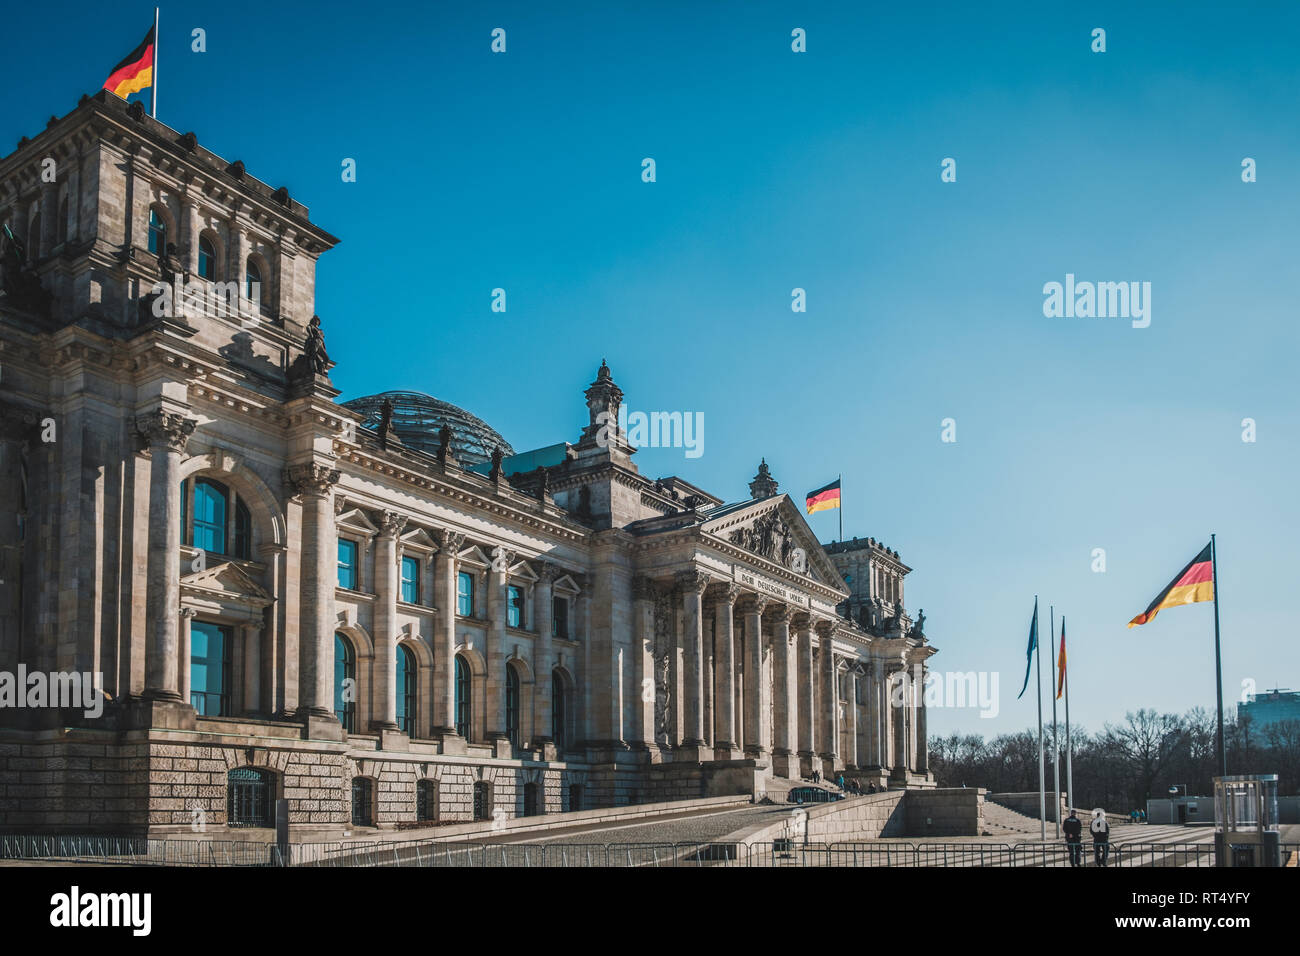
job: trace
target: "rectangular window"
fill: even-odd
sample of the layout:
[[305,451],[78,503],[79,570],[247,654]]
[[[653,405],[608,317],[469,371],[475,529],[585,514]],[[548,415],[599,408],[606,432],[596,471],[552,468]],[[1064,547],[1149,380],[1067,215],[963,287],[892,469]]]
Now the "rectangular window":
[[473,616],[474,610],[474,579],[472,573],[461,570],[458,574],[457,597],[457,613],[462,616],[469,617]]
[[420,563],[417,558],[404,556],[401,560],[401,600],[407,603],[414,604],[419,604],[419,573]]
[[552,636],[565,639],[569,639],[568,612],[568,599],[556,595],[553,599],[552,622]]
[[507,609],[507,625],[513,628],[520,628],[524,627],[523,602],[523,589],[517,586],[508,586],[507,591],[508,604]]
[[358,581],[357,542],[341,538],[338,541],[338,583],[340,587],[357,590]]
[[191,651],[190,656],[191,684],[191,703],[197,714],[207,716],[227,716],[231,714],[230,691],[230,666],[233,629],[224,626],[195,620],[191,624]]

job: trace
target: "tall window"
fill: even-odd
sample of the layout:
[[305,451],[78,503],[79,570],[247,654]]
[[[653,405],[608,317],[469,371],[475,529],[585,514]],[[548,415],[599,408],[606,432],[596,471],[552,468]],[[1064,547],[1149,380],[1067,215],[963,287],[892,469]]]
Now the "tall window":
[[230,690],[230,657],[233,632],[231,628],[212,623],[194,620],[191,625],[191,703],[200,716],[227,716],[231,713]]
[[350,641],[341,634],[336,633],[336,647],[334,680],[335,686],[335,711],[345,731],[350,733],[355,731],[356,700],[356,657]]
[[354,777],[352,781],[352,825],[357,826],[372,826],[374,822],[374,794],[373,781],[367,777]]
[[523,816],[535,816],[540,814],[540,786],[535,782],[529,782],[524,785],[523,790]]
[[249,558],[251,551],[251,517],[247,507],[231,489],[214,480],[200,477],[192,480],[192,491],[182,494],[182,527],[188,527],[188,544],[213,554],[227,555],[243,559]]
[[553,598],[552,619],[552,636],[566,639],[570,638],[568,616],[569,603],[567,598],[557,596]]
[[348,539],[338,538],[338,586],[357,591],[358,581],[357,557],[358,547],[356,542]]
[[167,227],[165,222],[156,210],[151,209],[149,213],[148,238],[148,251],[155,255],[161,255],[166,251],[167,237]]
[[417,821],[424,822],[433,822],[438,820],[438,780],[422,779],[417,782],[417,796],[416,811]]
[[457,614],[468,617],[474,615],[474,579],[472,573],[465,571],[459,571],[458,576],[457,607]]
[[456,734],[468,740],[468,730],[470,719],[471,691],[470,678],[470,671],[467,663],[463,657],[458,655],[455,659],[454,692],[454,710],[455,730]]
[[262,278],[259,267],[253,260],[249,259],[246,264],[245,297],[260,305],[262,301]]
[[272,808],[273,804],[273,777],[269,771],[251,768],[240,768],[228,771],[227,780],[227,814],[228,825],[234,827],[270,827],[274,825]]
[[405,603],[419,604],[419,581],[420,563],[418,559],[414,557],[403,556],[401,560],[401,598]]
[[552,731],[551,735],[556,747],[561,750],[565,750],[566,742],[566,732],[567,704],[565,683],[559,672],[553,672],[552,701]]
[[510,585],[507,589],[508,604],[507,609],[507,625],[514,628],[522,628],[524,619],[523,608],[524,599],[522,587]]
[[206,236],[201,236],[199,240],[198,273],[201,278],[209,280],[216,280],[216,251],[213,242]]
[[491,783],[487,781],[476,781],[473,785],[473,820],[486,820],[492,817],[492,794]]
[[396,721],[400,729],[409,735],[414,733],[416,670],[410,651],[399,644],[396,650],[396,687],[397,691],[396,712]]
[[509,739],[516,747],[520,746],[520,683],[518,674],[514,666],[506,664],[506,732]]

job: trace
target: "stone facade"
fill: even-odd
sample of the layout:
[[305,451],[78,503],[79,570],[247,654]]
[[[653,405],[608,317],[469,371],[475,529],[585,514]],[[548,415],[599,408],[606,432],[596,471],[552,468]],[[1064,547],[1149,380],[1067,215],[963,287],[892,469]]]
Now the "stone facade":
[[316,259],[338,241],[310,221],[307,207],[103,91],[0,161],[0,220],[9,224],[0,276],[0,672],[93,673],[107,698],[100,715],[70,706],[0,707],[0,830],[176,831],[265,824],[280,799],[301,839],[357,825],[391,828],[758,791],[767,777],[848,772],[896,788],[929,786],[923,702],[913,674],[935,650],[902,608],[902,566],[893,552],[868,555],[898,578],[883,619],[855,613],[840,563],[847,546],[822,547],[763,462],[747,499],[728,503],[676,477],[643,477],[616,422],[623,394],[604,362],[584,393],[587,423],[541,465],[540,451],[459,463],[457,434],[433,434],[423,448],[340,404],[313,297]]

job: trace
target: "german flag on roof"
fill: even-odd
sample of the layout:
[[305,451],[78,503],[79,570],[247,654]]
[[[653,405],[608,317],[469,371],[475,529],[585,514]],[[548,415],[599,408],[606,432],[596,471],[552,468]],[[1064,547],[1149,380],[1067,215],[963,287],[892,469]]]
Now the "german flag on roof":
[[1145,611],[1131,620],[1128,627],[1144,624],[1152,620],[1161,609],[1192,603],[1207,602],[1214,599],[1213,567],[1211,545],[1207,545],[1151,603]]
[[129,95],[150,87],[153,81],[155,32],[153,26],[138,47],[134,50],[115,67],[104,84],[104,88],[125,99]]
[[840,508],[841,479],[837,479],[829,484],[808,493],[806,497],[806,510],[809,515],[821,510]]

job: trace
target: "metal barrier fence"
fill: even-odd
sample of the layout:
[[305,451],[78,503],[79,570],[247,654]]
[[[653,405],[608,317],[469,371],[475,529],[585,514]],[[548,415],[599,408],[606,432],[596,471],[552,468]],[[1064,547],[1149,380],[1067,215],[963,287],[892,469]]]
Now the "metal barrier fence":
[[[802,844],[791,840],[757,843],[654,843],[632,844],[554,843],[436,843],[355,841],[291,845],[286,856],[273,844],[255,842],[67,835],[63,836],[0,836],[0,859],[120,865],[203,866],[390,867],[482,868],[493,867],[974,867],[1069,867],[1069,853],[1064,843],[919,842],[889,841]],[[1110,845],[1105,865],[1115,867],[1204,867],[1217,865],[1213,842],[1183,843],[1130,842]],[[1282,845],[1282,864],[1296,869],[1300,856],[1300,844]],[[1097,866],[1091,842],[1081,844],[1080,866]]]

